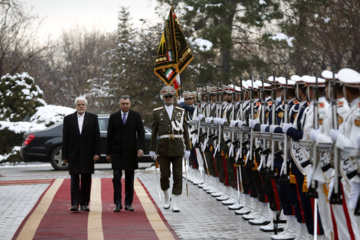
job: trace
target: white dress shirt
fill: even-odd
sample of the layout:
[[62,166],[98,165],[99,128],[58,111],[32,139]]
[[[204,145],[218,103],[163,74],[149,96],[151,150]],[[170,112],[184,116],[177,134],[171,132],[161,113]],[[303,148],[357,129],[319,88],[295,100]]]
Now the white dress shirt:
[[84,120],[85,113],[81,115],[77,114],[78,118],[78,123],[80,135],[82,133],[82,129]]
[[172,119],[172,115],[174,107],[173,105],[168,106],[166,105],[165,104],[165,108],[168,114],[170,121]]

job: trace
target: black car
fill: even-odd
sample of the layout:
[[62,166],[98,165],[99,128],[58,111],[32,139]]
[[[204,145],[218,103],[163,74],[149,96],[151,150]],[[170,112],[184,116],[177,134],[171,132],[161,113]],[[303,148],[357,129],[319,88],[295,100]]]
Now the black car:
[[[68,170],[68,164],[62,162],[62,137],[63,123],[61,122],[51,126],[44,130],[27,132],[24,135],[24,141],[23,141],[20,153],[23,161],[28,162],[50,162],[53,167],[57,170]],[[106,148],[107,128],[109,117],[109,115],[98,115],[99,126],[100,130],[101,144],[101,153],[100,160],[96,163],[106,163]],[[152,161],[149,155],[151,134],[151,129],[145,127],[145,143],[144,156],[138,160],[141,162],[152,162]]]

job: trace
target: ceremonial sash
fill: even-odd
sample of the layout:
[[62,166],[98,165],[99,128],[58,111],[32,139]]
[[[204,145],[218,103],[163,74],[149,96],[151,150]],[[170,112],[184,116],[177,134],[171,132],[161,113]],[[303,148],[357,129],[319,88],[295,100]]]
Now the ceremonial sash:
[[299,142],[295,141],[294,142],[292,138],[290,141],[291,149],[291,155],[295,163],[300,171],[303,175],[306,175],[306,173],[304,169],[309,163],[310,165],[310,150],[307,148],[300,147]]

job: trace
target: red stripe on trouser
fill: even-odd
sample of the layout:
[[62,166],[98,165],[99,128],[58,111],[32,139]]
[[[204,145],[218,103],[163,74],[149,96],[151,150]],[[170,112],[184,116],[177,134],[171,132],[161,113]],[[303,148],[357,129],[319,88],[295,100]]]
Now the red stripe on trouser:
[[238,176],[237,167],[234,166],[233,169],[235,177],[235,181],[234,182],[235,186],[233,186],[237,189],[238,180]]
[[212,155],[211,153],[214,164],[215,172],[217,177],[219,177],[218,171],[217,170],[215,156],[214,158],[213,153]]
[[197,155],[196,149],[194,147],[194,149],[193,152],[194,150],[195,159],[193,159],[193,168],[196,169]]
[[274,196],[277,210],[280,211],[281,209],[280,203],[279,196],[277,189],[277,185],[276,184],[275,179],[272,178],[271,181],[271,183],[273,187]]
[[330,204],[331,218],[333,226],[334,234],[334,239],[337,240],[339,239],[338,234],[337,226],[333,210],[332,206]]
[[302,218],[301,222],[304,223],[305,221],[305,215],[303,209],[301,200],[300,195],[300,191],[299,186],[296,182],[297,197],[299,202],[301,213]]
[[[314,198],[311,198],[310,200],[312,211],[312,213],[314,221],[315,221],[314,208],[315,210],[315,202]],[[317,230],[318,236],[321,231],[320,230],[320,226],[319,221],[321,220],[319,214],[317,213],[315,214],[318,214],[318,218],[316,219],[318,219],[317,224]],[[315,229],[314,230],[315,232]]]
[[264,181],[264,177],[260,175],[260,178],[264,192],[264,203],[268,203],[269,202],[268,199],[268,195],[266,193]]
[[226,163],[226,159],[225,156],[222,156],[223,161],[223,165],[225,178],[224,185],[227,186],[229,185],[228,180],[228,175]]
[[345,195],[342,183],[341,185],[341,189],[343,198],[343,205],[342,203],[343,207],[345,216],[347,225],[348,226],[349,234],[351,238],[351,240],[355,239],[355,236],[353,230],[352,225],[349,214],[346,201],[345,199]]

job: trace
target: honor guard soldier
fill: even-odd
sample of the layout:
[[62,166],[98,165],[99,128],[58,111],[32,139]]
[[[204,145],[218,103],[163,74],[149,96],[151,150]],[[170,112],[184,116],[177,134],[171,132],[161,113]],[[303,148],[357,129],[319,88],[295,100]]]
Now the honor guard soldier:
[[330,133],[331,137],[337,148],[343,151],[342,152],[340,168],[342,177],[344,198],[348,208],[348,212],[355,237],[355,239],[360,239],[360,195],[359,152],[360,121],[360,75],[357,71],[347,68],[339,70],[338,75],[339,79],[344,85],[344,90],[345,96],[350,105],[350,110],[344,120],[343,127],[338,130],[331,129]]
[[[182,161],[183,157],[187,160],[190,155],[190,148],[188,130],[184,109],[173,105],[176,90],[172,86],[167,86],[160,90],[160,96],[164,101],[164,106],[153,110],[152,134],[150,146],[150,156],[154,161],[156,158],[156,150],[159,155],[160,173],[160,184],[165,196],[163,207],[168,210],[172,204],[172,212],[180,212],[179,204],[179,198],[182,193]],[[173,181],[172,196],[171,204],[169,191],[170,183],[169,179],[171,174],[170,166],[172,164]],[[158,135],[160,138],[156,149],[156,140]]]

